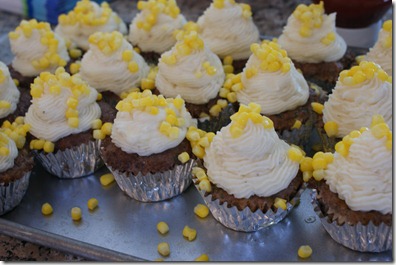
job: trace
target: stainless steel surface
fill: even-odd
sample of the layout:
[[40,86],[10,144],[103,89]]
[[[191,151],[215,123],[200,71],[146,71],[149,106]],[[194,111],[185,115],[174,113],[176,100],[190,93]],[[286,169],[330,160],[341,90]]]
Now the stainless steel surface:
[[[88,258],[102,260],[135,260],[139,259],[152,260],[160,257],[157,251],[157,244],[164,241],[169,242],[171,253],[165,261],[190,261],[204,253],[208,254],[211,261],[298,261],[297,251],[300,245],[311,245],[314,254],[307,261],[393,261],[392,250],[381,253],[363,253],[350,250],[336,243],[323,228],[313,209],[308,191],[302,194],[301,203],[281,222],[273,226],[251,233],[237,232],[223,226],[210,215],[202,220],[194,214],[193,209],[196,204],[204,203],[200,195],[192,185],[181,195],[162,202],[146,203],[136,201],[124,194],[114,181],[109,187],[102,187],[98,178],[109,171],[104,167],[93,175],[77,179],[60,179],[45,172],[41,166],[36,166],[32,174],[28,190],[20,205],[0,218],[0,231],[6,234],[76,254]],[[197,229],[197,237],[192,243],[183,238],[182,231],[185,225]],[[76,206],[82,208],[83,216],[81,222],[73,222],[70,216],[70,209]],[[169,223],[170,231],[165,235],[160,235],[156,229],[156,225],[160,220]],[[41,205],[45,202],[50,202],[55,210],[51,216],[42,216]],[[90,197],[96,197],[99,201],[99,207],[93,211],[88,210],[86,204]]]

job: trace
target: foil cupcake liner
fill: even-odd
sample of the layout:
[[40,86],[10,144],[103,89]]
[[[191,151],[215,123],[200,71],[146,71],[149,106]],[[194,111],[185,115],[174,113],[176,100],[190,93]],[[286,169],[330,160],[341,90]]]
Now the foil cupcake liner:
[[16,207],[21,201],[25,194],[28,188],[31,171],[27,171],[21,178],[11,182],[6,185],[0,182],[0,215],[4,214]]
[[355,225],[350,225],[346,223],[342,225],[338,225],[336,221],[332,221],[321,211],[316,198],[317,193],[314,189],[311,193],[311,201],[315,212],[319,217],[324,228],[333,239],[335,241],[343,246],[356,251],[365,252],[382,252],[391,249],[393,244],[392,227],[382,223],[378,226],[375,225],[370,221],[366,226],[359,222]]
[[188,188],[192,181],[191,172],[193,166],[195,166],[195,160],[191,160],[182,165],[177,165],[172,169],[164,172],[150,173],[143,175],[140,171],[138,175],[127,172],[121,172],[106,164],[108,168],[112,173],[120,189],[133,199],[144,202],[155,202],[169,199],[178,195]]
[[223,127],[229,124],[231,121],[230,117],[235,113],[235,109],[233,105],[233,104],[230,103],[220,112],[218,117],[213,117],[201,119],[198,119],[198,128],[207,132],[212,132],[216,133],[218,131]]
[[195,181],[194,185],[204,200],[214,218],[223,225],[232,230],[246,232],[253,232],[278,223],[283,220],[294,207],[299,204],[300,198],[304,190],[304,186],[303,185],[290,202],[287,202],[287,209],[285,210],[278,208],[276,212],[272,212],[272,208],[265,213],[259,210],[252,212],[248,206],[241,211],[234,206],[230,207],[227,202],[221,204],[218,199],[212,201],[212,195],[205,196],[205,191],[201,191]]
[[97,141],[91,141],[87,144],[84,144],[63,150],[58,150],[57,152],[51,153],[40,152],[36,150],[34,151],[34,155],[44,168],[50,173],[60,178],[76,178],[86,176],[93,173],[100,168],[104,164],[101,158],[99,149],[100,145],[100,141],[96,140]]

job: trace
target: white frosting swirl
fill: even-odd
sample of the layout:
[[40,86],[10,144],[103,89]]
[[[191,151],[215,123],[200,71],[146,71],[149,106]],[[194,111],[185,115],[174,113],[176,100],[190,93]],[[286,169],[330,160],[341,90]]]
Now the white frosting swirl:
[[[280,70],[275,72],[263,72],[260,68],[260,60],[252,53],[247,63],[241,78],[244,89],[237,92],[237,98],[238,102],[247,105],[252,101],[261,105],[261,114],[268,115],[278,114],[288,110],[291,110],[306,103],[309,96],[309,88],[307,83],[302,74],[298,72],[292,63],[289,71],[284,73]],[[245,72],[247,68],[257,68],[259,72],[250,78],[247,78]]]
[[155,115],[136,109],[129,112],[119,111],[117,114],[113,124],[111,137],[113,143],[127,153],[135,153],[141,156],[148,156],[152,154],[160,153],[177,146],[183,141],[186,135],[187,129],[190,126],[196,126],[196,120],[192,118],[190,114],[183,105],[179,111],[173,104],[168,104],[168,107],[172,109],[178,117],[185,119],[185,124],[179,127],[180,133],[176,139],[172,139],[159,131],[161,123],[166,120],[166,112],[165,107],[158,107],[159,113]]
[[[114,11],[111,11],[111,14],[105,24],[96,26],[78,22],[73,25],[69,24],[64,24],[60,23],[56,26],[55,31],[57,33],[61,36],[70,41],[78,47],[88,51],[89,45],[88,39],[91,34],[98,32],[107,32],[118,31],[123,34],[127,34],[127,28],[125,24]],[[90,3],[93,9],[93,17],[101,17],[103,11],[101,7],[96,3],[91,1]]]
[[[156,86],[160,93],[167,97],[175,97],[179,94],[187,103],[200,104],[205,104],[211,99],[217,96],[224,81],[225,76],[221,62],[218,56],[205,47],[203,50],[195,51],[189,55],[180,57],[175,64],[169,65],[159,60],[158,68],[158,72],[156,76]],[[213,75],[208,75],[202,65],[206,61],[218,71]],[[164,53],[162,56],[167,56],[173,53],[175,46],[169,51]],[[202,77],[197,77],[195,73],[200,73]]]
[[[132,46],[123,38],[123,44],[119,49],[110,55],[105,54],[95,45],[90,44],[90,48],[84,55],[81,61],[80,73],[83,79],[91,86],[100,92],[106,91],[110,91],[118,95],[134,87],[139,87],[142,78],[146,77],[148,75],[150,68],[141,56],[133,50]],[[133,60],[138,64],[139,69],[135,74],[128,70],[128,62],[122,61],[122,53],[126,50],[131,50],[133,53]]]
[[387,149],[385,144],[386,138],[377,139],[370,131],[366,131],[359,137],[354,139],[354,143],[350,146],[348,156],[344,157],[336,152],[334,155],[334,160],[325,171],[325,179],[332,192],[337,193],[339,197],[345,201],[349,208],[355,211],[369,211],[374,210],[386,214],[392,213],[392,151]]
[[155,52],[161,54],[164,52],[169,50],[176,43],[176,39],[173,35],[173,32],[178,29],[181,29],[186,22],[186,20],[184,16],[180,14],[175,18],[165,14],[159,13],[157,17],[157,21],[148,32],[147,30],[137,28],[137,22],[145,19],[151,12],[145,9],[138,13],[131,23],[130,26],[130,30],[128,38],[131,43],[135,46],[138,46],[141,51],[146,52]]
[[[44,69],[40,68],[35,68],[32,64],[33,61],[41,59],[49,50],[48,46],[43,45],[41,42],[42,35],[37,29],[33,29],[32,33],[30,37],[25,36],[19,28],[15,31],[21,36],[16,39],[10,39],[10,44],[12,53],[14,54],[14,58],[12,62],[12,67],[24,76],[36,76],[44,71],[53,72],[60,66],[57,64],[50,64],[48,68]],[[66,47],[64,40],[56,34],[54,34],[56,39],[58,42],[58,48],[56,52],[61,58],[67,62],[70,60]]]
[[374,115],[382,115],[390,128],[392,127],[392,87],[391,83],[381,81],[376,75],[374,78],[367,80],[363,83],[358,85],[350,86],[344,84],[339,80],[338,80],[334,89],[327,102],[324,103],[323,116],[323,122],[333,121],[338,124],[338,133],[335,137],[343,137],[353,130],[358,130],[362,127],[370,127],[371,121],[371,117]]
[[0,84],[0,101],[6,101],[10,103],[10,107],[8,108],[0,108],[0,118],[3,118],[12,113],[16,110],[17,105],[19,101],[20,93],[15,84],[11,76],[7,66],[4,63],[0,62],[0,71],[4,77],[4,81]]
[[[289,16],[287,23],[283,30],[277,42],[288,52],[288,56],[292,59],[299,62],[313,63],[326,62],[331,62],[336,61],[343,57],[346,51],[347,46],[343,38],[336,33],[335,25],[336,13],[333,13],[328,15],[324,14],[322,26],[319,28],[314,28],[310,37],[302,37],[299,33],[299,29],[302,24],[294,15]],[[321,39],[331,32],[334,32],[336,37],[332,43],[328,45],[321,43]]]
[[58,85],[61,86],[60,94],[54,94],[49,92],[50,85],[45,81],[43,94],[37,98],[33,98],[31,104],[25,117],[25,123],[30,124],[31,126],[30,133],[39,139],[43,139],[54,142],[61,138],[62,138],[71,134],[77,134],[90,129],[92,125],[93,120],[100,118],[101,112],[99,105],[96,102],[98,92],[93,88],[88,86],[89,91],[88,95],[83,93],[79,96],[79,101],[77,106],[79,121],[79,125],[77,128],[73,128],[68,125],[68,121],[65,114],[68,107],[66,103],[72,92],[70,88],[59,83]]
[[248,198],[254,195],[262,197],[268,197],[288,187],[290,183],[296,176],[299,169],[299,164],[290,160],[287,153],[290,146],[279,138],[273,129],[266,129],[261,125],[255,124],[249,120],[244,130],[244,134],[237,138],[233,138],[230,132],[231,124],[218,131],[211,144],[206,150],[204,158],[204,165],[207,170],[207,175],[211,182],[238,198]]
[[0,132],[2,139],[3,137],[7,139],[8,139],[8,141],[5,147],[8,148],[9,152],[10,153],[6,156],[0,156],[0,172],[4,172],[14,166],[14,161],[15,159],[18,155],[18,150],[16,145],[14,141],[5,134],[1,132]]
[[364,60],[368,61],[372,61],[380,65],[383,70],[387,72],[388,75],[392,76],[392,72],[393,64],[392,60],[393,58],[393,52],[392,45],[389,47],[387,49],[385,44],[386,40],[390,35],[391,37],[391,32],[389,32],[383,29],[382,28],[379,34],[378,40],[374,46],[369,51],[365,57]]
[[252,17],[247,18],[242,15],[243,11],[242,7],[238,4],[232,4],[228,1],[224,1],[224,7],[221,9],[214,7],[213,3],[204,11],[203,15],[199,17],[197,23],[200,29],[200,35],[208,47],[221,58],[230,55],[236,60],[249,58],[250,52],[250,45],[260,41],[259,32],[258,28],[254,23]]

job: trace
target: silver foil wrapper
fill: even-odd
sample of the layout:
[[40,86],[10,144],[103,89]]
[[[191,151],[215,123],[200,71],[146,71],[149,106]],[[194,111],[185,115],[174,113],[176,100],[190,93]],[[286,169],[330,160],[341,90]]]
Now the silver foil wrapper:
[[154,202],[169,199],[178,195],[188,188],[192,181],[191,171],[196,162],[192,159],[184,164],[175,166],[172,170],[144,175],[140,173],[136,175],[126,172],[121,172],[108,165],[106,165],[113,175],[120,189],[133,199],[144,202]]
[[27,172],[26,172],[24,176],[19,179],[15,180],[6,185],[2,183],[0,183],[0,215],[2,215],[6,213],[14,208],[20,203],[26,192],[28,188],[31,171]]
[[324,228],[333,239],[338,243],[352,250],[363,252],[382,252],[391,249],[393,244],[392,226],[388,226],[382,223],[378,226],[374,225],[371,221],[366,225],[359,223],[355,225],[350,225],[346,223],[342,225],[338,225],[336,221],[332,221],[326,216],[322,212],[318,204],[316,197],[316,189],[311,192],[311,200],[314,210],[319,217]]
[[205,191],[201,191],[196,183],[193,183],[207,205],[214,218],[223,225],[233,230],[245,232],[253,232],[278,223],[283,220],[294,207],[299,204],[300,198],[304,189],[302,186],[294,198],[289,202],[287,202],[287,209],[285,210],[278,208],[276,212],[274,212],[270,209],[265,213],[259,210],[252,212],[248,206],[241,211],[234,206],[229,208],[227,201],[221,205],[219,199],[212,201],[212,195],[205,196]]
[[64,151],[59,150],[53,153],[49,153],[34,151],[34,155],[44,168],[50,173],[60,178],[76,178],[86,176],[93,173],[97,170],[104,165],[103,161],[100,156],[100,152],[99,149],[100,145],[100,141],[96,140],[97,141],[91,141],[87,144],[84,144],[63,150]]
[[230,117],[236,112],[232,103],[230,103],[220,112],[218,117],[213,117],[202,119],[198,119],[198,128],[203,130],[207,132],[212,132],[216,133],[218,131],[223,127],[227,125],[231,122]]

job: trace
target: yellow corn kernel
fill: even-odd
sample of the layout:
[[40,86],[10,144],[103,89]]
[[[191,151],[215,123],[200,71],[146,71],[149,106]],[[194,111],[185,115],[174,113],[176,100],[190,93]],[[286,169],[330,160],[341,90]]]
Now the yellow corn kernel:
[[161,262],[165,260],[161,258],[157,258],[153,260],[153,261],[157,262]]
[[97,97],[96,101],[97,100],[98,101],[102,100],[103,97],[101,93],[98,92]]
[[290,147],[288,151],[288,158],[293,161],[298,163],[302,160],[303,156],[303,155],[300,149],[299,149],[295,147]]
[[202,179],[199,183],[199,189],[206,192],[211,192],[211,185],[208,179]]
[[41,208],[41,211],[43,215],[49,215],[53,213],[53,209],[51,205],[48,203],[44,203]]
[[389,76],[387,74],[384,70],[380,69],[379,69],[377,73],[378,78],[381,80],[385,82],[386,81],[388,81]]
[[388,20],[384,22],[382,28],[386,31],[391,32],[392,30],[392,20]]
[[287,208],[287,203],[286,205],[287,201],[286,200],[278,197],[276,197],[274,203],[274,207],[284,209],[282,210],[286,210]]
[[196,237],[197,233],[196,229],[190,228],[190,227],[186,225],[183,230],[182,233],[184,237],[188,239],[188,241],[193,241]]
[[327,167],[327,163],[325,159],[323,158],[313,158],[312,166],[314,170],[325,169]]
[[155,88],[155,81],[151,79],[143,78],[141,82],[141,88],[144,90],[149,89],[147,90],[151,90]]
[[323,169],[319,169],[314,171],[313,171],[312,175],[315,180],[318,181],[322,180],[323,179],[325,174]]
[[180,129],[177,127],[172,126],[169,132],[169,138],[173,139],[177,139],[178,138],[180,133]]
[[233,73],[234,71],[234,67],[231,65],[223,65],[223,67],[224,73],[229,74],[229,73]]
[[15,85],[18,87],[20,83],[18,82],[20,81],[14,78],[13,80]]
[[81,65],[77,63],[71,63],[69,69],[71,74],[75,74],[79,72]]
[[372,120],[370,126],[370,127],[374,127],[376,125],[381,123],[385,123],[385,121],[382,115],[374,115],[372,116]]
[[194,145],[196,146],[193,146],[192,151],[195,156],[202,159],[204,157],[205,153],[205,152],[204,148],[198,145]]
[[164,256],[166,256],[164,257],[169,256],[170,252],[170,247],[168,243],[166,242],[162,242],[158,244],[157,249],[160,255]]
[[0,156],[8,156],[10,152],[9,148],[8,148],[4,146],[0,147]]
[[114,175],[110,173],[109,173],[102,175],[100,178],[100,182],[102,186],[107,186],[111,184],[115,179],[114,180]]
[[34,141],[33,139],[33,146],[34,148],[32,149],[39,150],[43,149],[44,143],[45,145],[45,140],[41,139],[36,140]]
[[215,75],[217,73],[217,69],[213,66],[209,66],[211,67],[206,68],[206,73],[211,76]]
[[266,117],[264,117],[263,123],[263,127],[266,129],[273,129],[274,127],[273,122],[270,118]]
[[79,49],[71,49],[70,51],[69,49],[69,54],[71,58],[75,59],[79,58],[82,54],[82,51]]
[[101,140],[105,139],[106,135],[107,134],[103,133],[103,131],[99,129],[95,129],[94,131],[93,129],[93,138],[97,140]]
[[304,171],[303,174],[303,180],[304,182],[308,182],[312,177],[313,175],[312,171]]
[[339,153],[341,155],[345,157],[348,155],[349,151],[347,147],[347,145],[346,147],[343,141],[338,142],[335,146],[335,151]]
[[49,153],[50,153],[54,152],[55,146],[54,148],[54,143],[53,143],[49,141],[45,141],[43,148],[44,152]]
[[133,56],[133,52],[130,50],[124,50],[122,53],[122,60],[126,62],[128,62],[132,60]]
[[233,57],[229,55],[227,57],[226,55],[223,59],[223,64],[226,65],[232,65],[233,61]]
[[230,132],[232,137],[234,138],[238,138],[239,137],[243,134],[244,130],[245,129],[238,126],[233,126],[237,124],[232,124],[230,128]]
[[167,223],[162,221],[158,223],[156,227],[157,227],[158,232],[163,235],[167,233],[168,233],[169,229],[169,227]]
[[195,261],[209,261],[209,258],[207,254],[203,254],[201,255],[194,260]]
[[128,70],[133,73],[134,73],[138,72],[139,68],[139,65],[134,61],[132,61],[128,63]]
[[101,128],[101,131],[106,135],[111,135],[112,129],[113,124],[109,122],[105,122]]
[[102,121],[100,119],[96,119],[92,121],[91,124],[91,128],[95,130],[96,129],[100,129],[102,126]]
[[219,115],[221,111],[221,106],[220,106],[217,104],[213,105],[210,109],[209,112],[211,116],[215,117],[219,116]]
[[197,204],[194,208],[194,213],[201,218],[203,218],[207,217],[209,213],[209,209],[206,205],[202,204]]
[[302,122],[300,120],[296,120],[292,127],[290,128],[293,129],[297,129],[301,128]]
[[389,132],[389,128],[387,124],[385,123],[381,123],[374,125],[371,129],[371,134],[372,132],[373,136],[379,139],[385,136],[387,136],[388,132]]
[[76,128],[78,128],[79,124],[79,118],[75,117],[71,117],[69,118],[68,119],[68,123],[69,127]]
[[208,138],[206,137],[201,137],[198,142],[198,146],[199,145],[205,148],[209,146],[210,144],[210,142]]
[[309,157],[303,157],[300,163],[300,170],[304,172],[311,171],[313,171],[313,167],[312,165],[313,159]]
[[66,102],[66,104],[69,108],[76,109],[78,105],[79,102],[78,99],[71,97],[69,97]]
[[312,102],[311,104],[312,108],[316,113],[320,114],[324,113],[323,112],[324,105],[317,102]]
[[14,40],[18,38],[19,38],[20,35],[16,32],[12,32],[14,31],[10,32],[9,31],[8,37],[9,35],[9,39]]
[[338,133],[338,124],[336,122],[332,121],[329,121],[324,124],[324,129],[328,137],[333,137],[337,135]]
[[87,203],[87,205],[88,209],[92,211],[93,210],[98,206],[98,200],[95,198],[90,198]]
[[333,162],[334,158],[334,157],[333,153],[329,152],[325,152],[327,153],[324,153],[323,158],[327,164],[329,164]]
[[301,258],[306,259],[304,258],[309,258],[312,254],[312,248],[308,245],[303,245],[299,247],[298,252],[298,256]]
[[73,207],[71,210],[71,216],[73,221],[77,221],[81,220],[82,216],[82,212],[80,208],[78,207]]
[[182,163],[184,164],[185,163],[190,160],[190,157],[188,153],[186,152],[184,152],[178,155],[178,160]]

